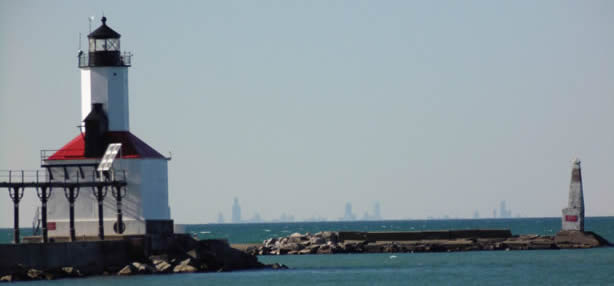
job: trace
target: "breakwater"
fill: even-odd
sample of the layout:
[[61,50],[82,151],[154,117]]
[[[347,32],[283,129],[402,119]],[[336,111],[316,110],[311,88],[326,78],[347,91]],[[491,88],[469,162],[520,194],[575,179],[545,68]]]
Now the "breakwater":
[[346,231],[338,232],[326,231],[313,234],[307,233],[294,233],[289,236],[266,239],[262,244],[254,245],[245,248],[246,253],[257,255],[325,254],[346,253],[418,252],[442,252],[488,250],[525,250],[575,248],[590,248],[612,245],[606,240],[593,232],[567,231],[562,231],[553,236],[535,235],[514,235],[508,230],[449,230],[447,231],[391,232],[352,232]]
[[100,275],[166,274],[171,273],[213,272],[253,269],[277,269],[286,267],[277,264],[265,265],[259,262],[257,257],[232,248],[225,240],[198,240],[184,234],[174,234],[164,237],[148,235],[127,236],[117,240],[64,242],[54,243],[0,244],[0,281],[10,281],[70,278]]

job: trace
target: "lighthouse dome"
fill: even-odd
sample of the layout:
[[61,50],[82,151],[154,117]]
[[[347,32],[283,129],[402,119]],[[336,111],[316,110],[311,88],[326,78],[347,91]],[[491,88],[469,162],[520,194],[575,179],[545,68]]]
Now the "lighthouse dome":
[[119,38],[122,36],[121,35],[106,25],[106,17],[103,16],[101,20],[102,24],[101,26],[92,32],[88,35],[88,38],[93,39],[104,39],[115,38]]

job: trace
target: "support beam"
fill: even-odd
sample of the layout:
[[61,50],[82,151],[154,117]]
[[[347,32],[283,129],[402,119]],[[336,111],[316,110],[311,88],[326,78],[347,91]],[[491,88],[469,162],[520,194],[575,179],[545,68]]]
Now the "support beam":
[[114,186],[114,188],[112,191],[114,197],[115,197],[117,205],[117,220],[115,226],[114,224],[114,229],[116,233],[121,234],[125,231],[125,225],[123,222],[122,201],[123,197],[127,194],[124,188],[122,193],[122,187],[120,186]]
[[47,217],[47,203],[52,191],[51,187],[42,186],[40,189],[40,192],[37,188],[37,195],[41,201],[42,221],[42,229],[43,243],[48,243],[48,238]]
[[74,222],[75,218],[74,217],[74,203],[76,200],[79,194],[79,189],[78,187],[74,187],[70,186],[72,187],[68,187],[68,193],[66,189],[65,190],[65,195],[67,199],[69,202],[69,223],[70,241],[76,241],[76,234]]
[[[17,200],[13,199],[14,205],[14,227],[13,240],[15,244],[19,244],[20,242],[20,238],[19,219],[19,200]],[[18,193],[19,192],[19,188],[15,188],[13,192]]]
[[98,204],[98,220],[99,236],[100,240],[104,240],[104,230],[103,209],[103,205],[104,199],[107,193],[107,191],[106,187],[102,186],[97,186],[95,190],[95,196],[97,200]]
[[20,201],[23,197],[24,192],[24,188],[19,186],[15,186],[11,188],[9,188],[9,195],[13,202],[14,206],[14,225],[13,240],[15,244],[19,244],[20,242],[19,218],[19,205]]

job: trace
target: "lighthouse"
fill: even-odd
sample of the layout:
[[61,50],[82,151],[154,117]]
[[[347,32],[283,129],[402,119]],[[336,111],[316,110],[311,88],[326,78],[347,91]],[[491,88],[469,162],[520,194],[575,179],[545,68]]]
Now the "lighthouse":
[[121,35],[106,25],[106,17],[102,17],[102,25],[88,35],[88,51],[87,55],[79,53],[79,67],[81,71],[81,120],[83,120],[89,115],[93,103],[102,103],[102,106],[108,117],[109,121],[109,131],[129,131],[128,77],[128,69],[130,66],[131,55],[127,54],[122,55],[120,49],[120,39]]
[[562,210],[562,230],[571,230],[584,231],[584,221],[585,215],[582,180],[580,160],[576,158],[573,162],[569,192],[568,206]]
[[[131,53],[121,53],[120,34],[107,25],[107,17],[102,17],[100,26],[88,35],[88,52],[79,51],[78,60],[81,82],[81,92],[80,133],[60,149],[52,152],[42,154],[42,166],[48,170],[49,180],[56,182],[74,182],[92,180],[105,180],[104,176],[96,170],[108,145],[120,143],[121,147],[109,173],[113,176],[119,176],[126,181],[126,186],[118,189],[109,188],[98,194],[94,188],[85,188],[71,191],[73,202],[70,201],[67,190],[54,189],[48,203],[48,227],[49,237],[66,237],[69,232],[75,232],[77,237],[86,237],[95,236],[101,233],[100,228],[104,228],[104,235],[130,235],[146,233],[146,226],[154,222],[170,222],[170,208],[168,204],[168,159],[131,132],[129,121],[128,71],[131,65]],[[69,209],[74,219],[73,225],[69,225]],[[99,222],[101,211],[103,219],[102,227]]]

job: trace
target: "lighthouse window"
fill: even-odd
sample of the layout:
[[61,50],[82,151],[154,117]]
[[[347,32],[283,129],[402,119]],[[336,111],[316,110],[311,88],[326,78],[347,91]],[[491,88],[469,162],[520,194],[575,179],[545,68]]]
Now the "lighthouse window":
[[96,45],[95,50],[98,51],[102,51],[106,50],[106,40],[104,39],[96,39]]
[[89,39],[89,52],[95,52],[95,39]]
[[106,50],[111,51],[118,51],[119,49],[119,39],[107,39],[106,48]]

